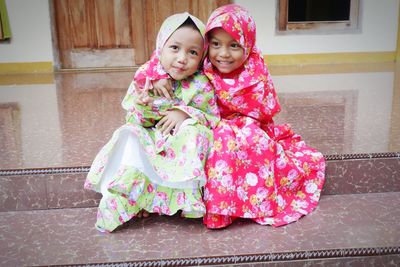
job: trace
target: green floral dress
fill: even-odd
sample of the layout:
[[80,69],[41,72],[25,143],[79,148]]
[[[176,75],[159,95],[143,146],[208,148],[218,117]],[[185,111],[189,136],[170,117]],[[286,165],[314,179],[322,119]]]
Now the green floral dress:
[[[111,139],[101,150],[96,157],[88,174],[84,188],[103,193],[98,210],[96,226],[100,231],[112,231],[120,225],[136,216],[139,211],[144,210],[153,213],[172,215],[181,209],[183,217],[194,218],[202,217],[206,212],[202,197],[202,188],[206,181],[204,166],[213,140],[211,128],[219,122],[219,115],[214,96],[214,92],[206,76],[201,73],[197,73],[184,80],[173,82],[175,99],[157,98],[152,107],[144,106],[135,104],[135,96],[132,84],[122,103],[127,112],[126,124],[115,131]],[[161,113],[169,109],[178,109],[186,112],[189,116],[174,135],[162,136],[155,125],[161,117]]]

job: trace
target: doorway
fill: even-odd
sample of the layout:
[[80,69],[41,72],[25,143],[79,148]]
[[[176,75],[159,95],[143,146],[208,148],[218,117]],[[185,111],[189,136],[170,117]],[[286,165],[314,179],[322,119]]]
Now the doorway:
[[229,3],[229,0],[51,0],[53,27],[54,45],[57,56],[56,69],[116,68],[139,66],[148,60],[155,46],[156,37],[158,30],[165,18],[173,14],[186,11],[206,22],[208,17],[215,8]]

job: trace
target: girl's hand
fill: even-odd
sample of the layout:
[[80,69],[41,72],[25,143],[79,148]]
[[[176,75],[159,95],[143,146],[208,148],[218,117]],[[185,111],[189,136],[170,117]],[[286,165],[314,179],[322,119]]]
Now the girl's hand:
[[163,79],[155,81],[152,82],[153,88],[153,92],[155,96],[159,96],[169,98],[167,99],[172,99],[173,95],[173,93],[172,84],[170,79]]
[[154,100],[154,98],[150,96],[149,95],[150,81],[147,77],[145,85],[146,86],[142,89],[140,89],[136,83],[136,82],[133,83],[135,88],[135,92],[138,97],[137,96],[136,103],[138,104],[146,106],[150,106],[153,104]]
[[175,109],[171,110],[162,113],[163,117],[164,116],[156,125],[157,128],[161,131],[162,135],[175,134],[179,129],[184,120],[185,120],[190,117],[189,116],[188,114],[180,110]]

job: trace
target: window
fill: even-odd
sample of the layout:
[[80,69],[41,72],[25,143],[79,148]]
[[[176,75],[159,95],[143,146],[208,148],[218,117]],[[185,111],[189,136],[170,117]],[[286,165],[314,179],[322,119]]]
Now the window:
[[360,0],[278,0],[278,25],[277,29],[278,33],[316,33],[321,32],[325,33],[330,32],[353,32],[359,30],[359,10]]

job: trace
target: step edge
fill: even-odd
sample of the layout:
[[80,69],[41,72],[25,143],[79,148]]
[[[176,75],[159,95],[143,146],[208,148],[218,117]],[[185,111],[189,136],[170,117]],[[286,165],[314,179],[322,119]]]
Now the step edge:
[[227,256],[194,257],[192,258],[178,258],[164,259],[146,260],[119,262],[98,263],[82,264],[72,264],[67,266],[96,266],[101,267],[111,266],[115,267],[124,266],[138,266],[145,267],[149,266],[153,267],[164,266],[204,266],[212,264],[214,265],[231,264],[243,264],[254,263],[277,262],[283,261],[310,260],[340,258],[363,257],[376,256],[395,255],[400,254],[400,246],[395,246],[391,247],[366,247],[360,248],[354,247],[350,248],[330,249],[316,250],[294,251],[260,254],[235,255]]
[[[72,167],[55,167],[33,168],[11,169],[0,169],[0,176],[8,176],[29,175],[52,174],[80,173],[86,173],[90,170],[90,166],[74,166]],[[325,155],[324,158],[328,161],[334,161],[357,160],[367,159],[400,158],[400,152],[383,152],[381,153],[369,153],[347,154],[335,154]]]

